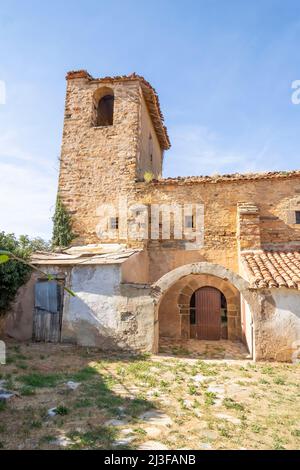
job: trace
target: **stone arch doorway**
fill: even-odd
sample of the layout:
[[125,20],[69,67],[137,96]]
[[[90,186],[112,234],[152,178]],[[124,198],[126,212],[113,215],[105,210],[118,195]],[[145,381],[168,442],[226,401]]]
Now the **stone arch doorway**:
[[[217,321],[209,322],[209,315],[216,320],[218,315],[220,329],[221,327],[221,311],[222,297],[226,307],[226,335],[228,339],[233,340],[241,339],[240,295],[240,292],[227,280],[222,279],[214,275],[206,274],[190,274],[183,277],[172,285],[167,291],[161,300],[158,312],[159,336],[185,339],[194,338],[212,340],[221,339],[221,332],[217,333]],[[198,293],[199,295],[199,301],[198,321],[194,328],[191,324],[191,304]],[[214,332],[208,333],[209,328],[215,328]],[[202,292],[205,298],[201,300]],[[207,333],[201,334],[204,329]],[[206,287],[206,291],[200,290]],[[206,320],[201,317],[206,316]],[[218,300],[216,295],[218,292]]]
[[227,339],[227,303],[226,298],[220,290],[214,287],[204,286],[195,291],[192,295],[190,301],[190,338],[209,340],[214,340]]
[[[252,326],[254,333],[256,319],[255,315],[259,310],[259,299],[254,292],[252,292],[247,281],[239,275],[228,269],[220,265],[207,262],[199,262],[178,267],[162,276],[156,283],[152,285],[152,296],[154,300],[155,309],[154,316],[154,340],[153,351],[159,351],[159,338],[167,337],[171,340],[175,340],[179,339],[186,340],[190,340],[190,304],[191,298],[195,291],[200,288],[206,286],[214,287],[220,290],[226,299],[227,309],[227,339],[232,341],[239,340],[244,341],[241,322],[241,300],[247,303],[252,320]],[[256,350],[255,345],[256,339],[255,332],[252,339],[251,352],[254,358],[256,357]]]

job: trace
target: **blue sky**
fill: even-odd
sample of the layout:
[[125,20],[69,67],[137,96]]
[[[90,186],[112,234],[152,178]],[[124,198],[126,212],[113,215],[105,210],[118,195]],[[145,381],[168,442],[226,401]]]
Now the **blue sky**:
[[158,92],[173,147],[166,153],[164,176],[295,169],[299,167],[300,131],[300,106],[291,102],[291,83],[300,78],[300,2],[296,0],[150,0],[73,0],[44,2],[29,0],[1,2],[0,17],[0,80],[6,84],[6,104],[0,104],[0,167],[1,173],[0,194],[1,216],[0,230],[49,238],[51,234],[51,220],[57,187],[58,165],[62,132],[66,71],[84,68],[96,77],[137,72],[151,82]]

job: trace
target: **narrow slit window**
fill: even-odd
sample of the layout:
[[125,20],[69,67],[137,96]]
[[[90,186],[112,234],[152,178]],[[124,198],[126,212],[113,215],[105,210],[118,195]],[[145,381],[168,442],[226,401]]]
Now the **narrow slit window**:
[[300,211],[295,211],[295,223],[300,225]]
[[152,136],[153,135],[149,134],[149,151],[150,161],[152,164],[153,160],[153,143]]

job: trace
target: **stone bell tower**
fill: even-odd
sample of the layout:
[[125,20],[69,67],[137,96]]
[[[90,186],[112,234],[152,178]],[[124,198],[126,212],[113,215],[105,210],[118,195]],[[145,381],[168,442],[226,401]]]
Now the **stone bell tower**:
[[163,151],[171,147],[160,109],[158,98],[152,86],[141,77],[134,74],[128,76],[108,77],[95,79],[84,70],[67,73],[67,86],[58,193],[72,218],[74,231],[79,235],[74,244],[101,243],[95,232],[97,224],[97,208],[100,204],[114,203],[120,195],[128,195],[134,193],[134,187],[137,181],[143,181],[145,172],[151,172],[154,178],[160,178],[162,171]]

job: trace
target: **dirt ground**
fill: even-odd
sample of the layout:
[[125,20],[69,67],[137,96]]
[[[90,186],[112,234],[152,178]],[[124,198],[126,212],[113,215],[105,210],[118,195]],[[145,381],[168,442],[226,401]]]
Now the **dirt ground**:
[[300,364],[254,363],[246,359],[236,360],[195,358],[182,349],[175,348],[171,355],[166,353],[154,356],[146,355],[136,357],[105,353],[69,345],[37,344],[20,344],[9,340],[7,344],[7,365],[0,365],[0,389],[16,392],[15,396],[6,401],[0,401],[0,448],[5,449],[201,449],[300,449],[300,409],[299,402]]

